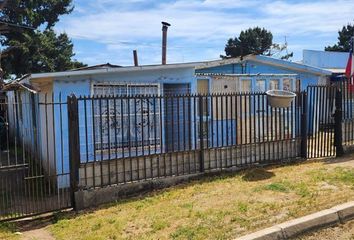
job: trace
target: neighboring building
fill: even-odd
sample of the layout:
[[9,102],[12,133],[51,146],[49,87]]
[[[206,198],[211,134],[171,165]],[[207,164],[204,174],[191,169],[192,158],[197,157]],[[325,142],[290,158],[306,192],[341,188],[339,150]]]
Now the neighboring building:
[[344,74],[347,63],[349,56],[349,52],[338,52],[328,51],[308,50],[304,50],[303,53],[303,64],[304,64],[324,69],[325,70],[330,71],[334,76]]

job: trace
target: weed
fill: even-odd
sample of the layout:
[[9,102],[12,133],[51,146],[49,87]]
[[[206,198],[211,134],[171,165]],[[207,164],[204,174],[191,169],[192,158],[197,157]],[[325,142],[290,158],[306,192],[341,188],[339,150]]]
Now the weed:
[[264,186],[264,189],[267,190],[278,192],[289,192],[289,188],[288,184],[287,184],[280,182],[274,182],[276,183],[272,183]]
[[239,202],[237,203],[238,209],[241,213],[246,213],[248,211],[248,207],[249,208],[247,203],[243,202]]

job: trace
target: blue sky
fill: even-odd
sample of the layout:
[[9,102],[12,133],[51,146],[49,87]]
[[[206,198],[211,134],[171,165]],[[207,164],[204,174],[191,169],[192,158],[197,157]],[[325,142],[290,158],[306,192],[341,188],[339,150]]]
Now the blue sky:
[[294,60],[302,60],[302,49],[310,49],[323,50],[325,46],[337,43],[338,30],[348,23],[354,23],[354,0],[296,1],[292,0],[284,1],[252,0],[162,0],[158,1],[146,0],[72,0],[76,9],[69,15],[62,16],[56,27],[56,32],[66,32],[74,42],[75,58],[90,65],[109,62],[113,64],[124,65],[133,65],[132,51],[137,48],[140,64],[157,64],[161,62],[161,21],[167,21],[172,25],[168,31],[168,44],[167,63],[211,60],[218,59],[220,54],[224,54],[224,47],[228,38],[238,36],[241,30],[256,26],[263,27],[273,32],[273,42],[284,43],[285,35],[288,42],[288,52],[294,52]]

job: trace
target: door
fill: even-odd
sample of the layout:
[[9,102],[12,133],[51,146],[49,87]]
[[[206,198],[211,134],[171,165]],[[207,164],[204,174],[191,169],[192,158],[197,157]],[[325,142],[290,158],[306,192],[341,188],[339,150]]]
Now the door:
[[191,112],[191,102],[190,98],[185,95],[190,93],[190,84],[163,84],[164,102],[164,115],[165,113],[164,121],[165,143],[165,150],[168,152],[172,152],[184,150],[190,148],[191,140],[190,138],[191,134],[190,122]]

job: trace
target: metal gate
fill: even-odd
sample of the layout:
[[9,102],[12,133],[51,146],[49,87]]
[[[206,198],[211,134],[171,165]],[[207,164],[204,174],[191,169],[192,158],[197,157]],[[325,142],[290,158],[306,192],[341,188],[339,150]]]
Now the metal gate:
[[308,127],[307,156],[309,158],[315,158],[335,156],[336,152],[334,141],[335,137],[335,127],[336,93],[337,88],[334,86],[327,86],[308,86],[307,89],[308,103],[307,101],[308,107],[307,115],[308,117]]
[[50,212],[71,207],[71,194],[69,180],[70,172],[58,171],[57,166],[63,163],[55,157],[57,151],[55,141],[57,139],[54,128],[55,124],[54,119],[54,115],[56,104],[54,98],[50,99],[46,96],[41,98],[30,93],[9,95],[0,102],[0,221],[35,215],[43,213]]

